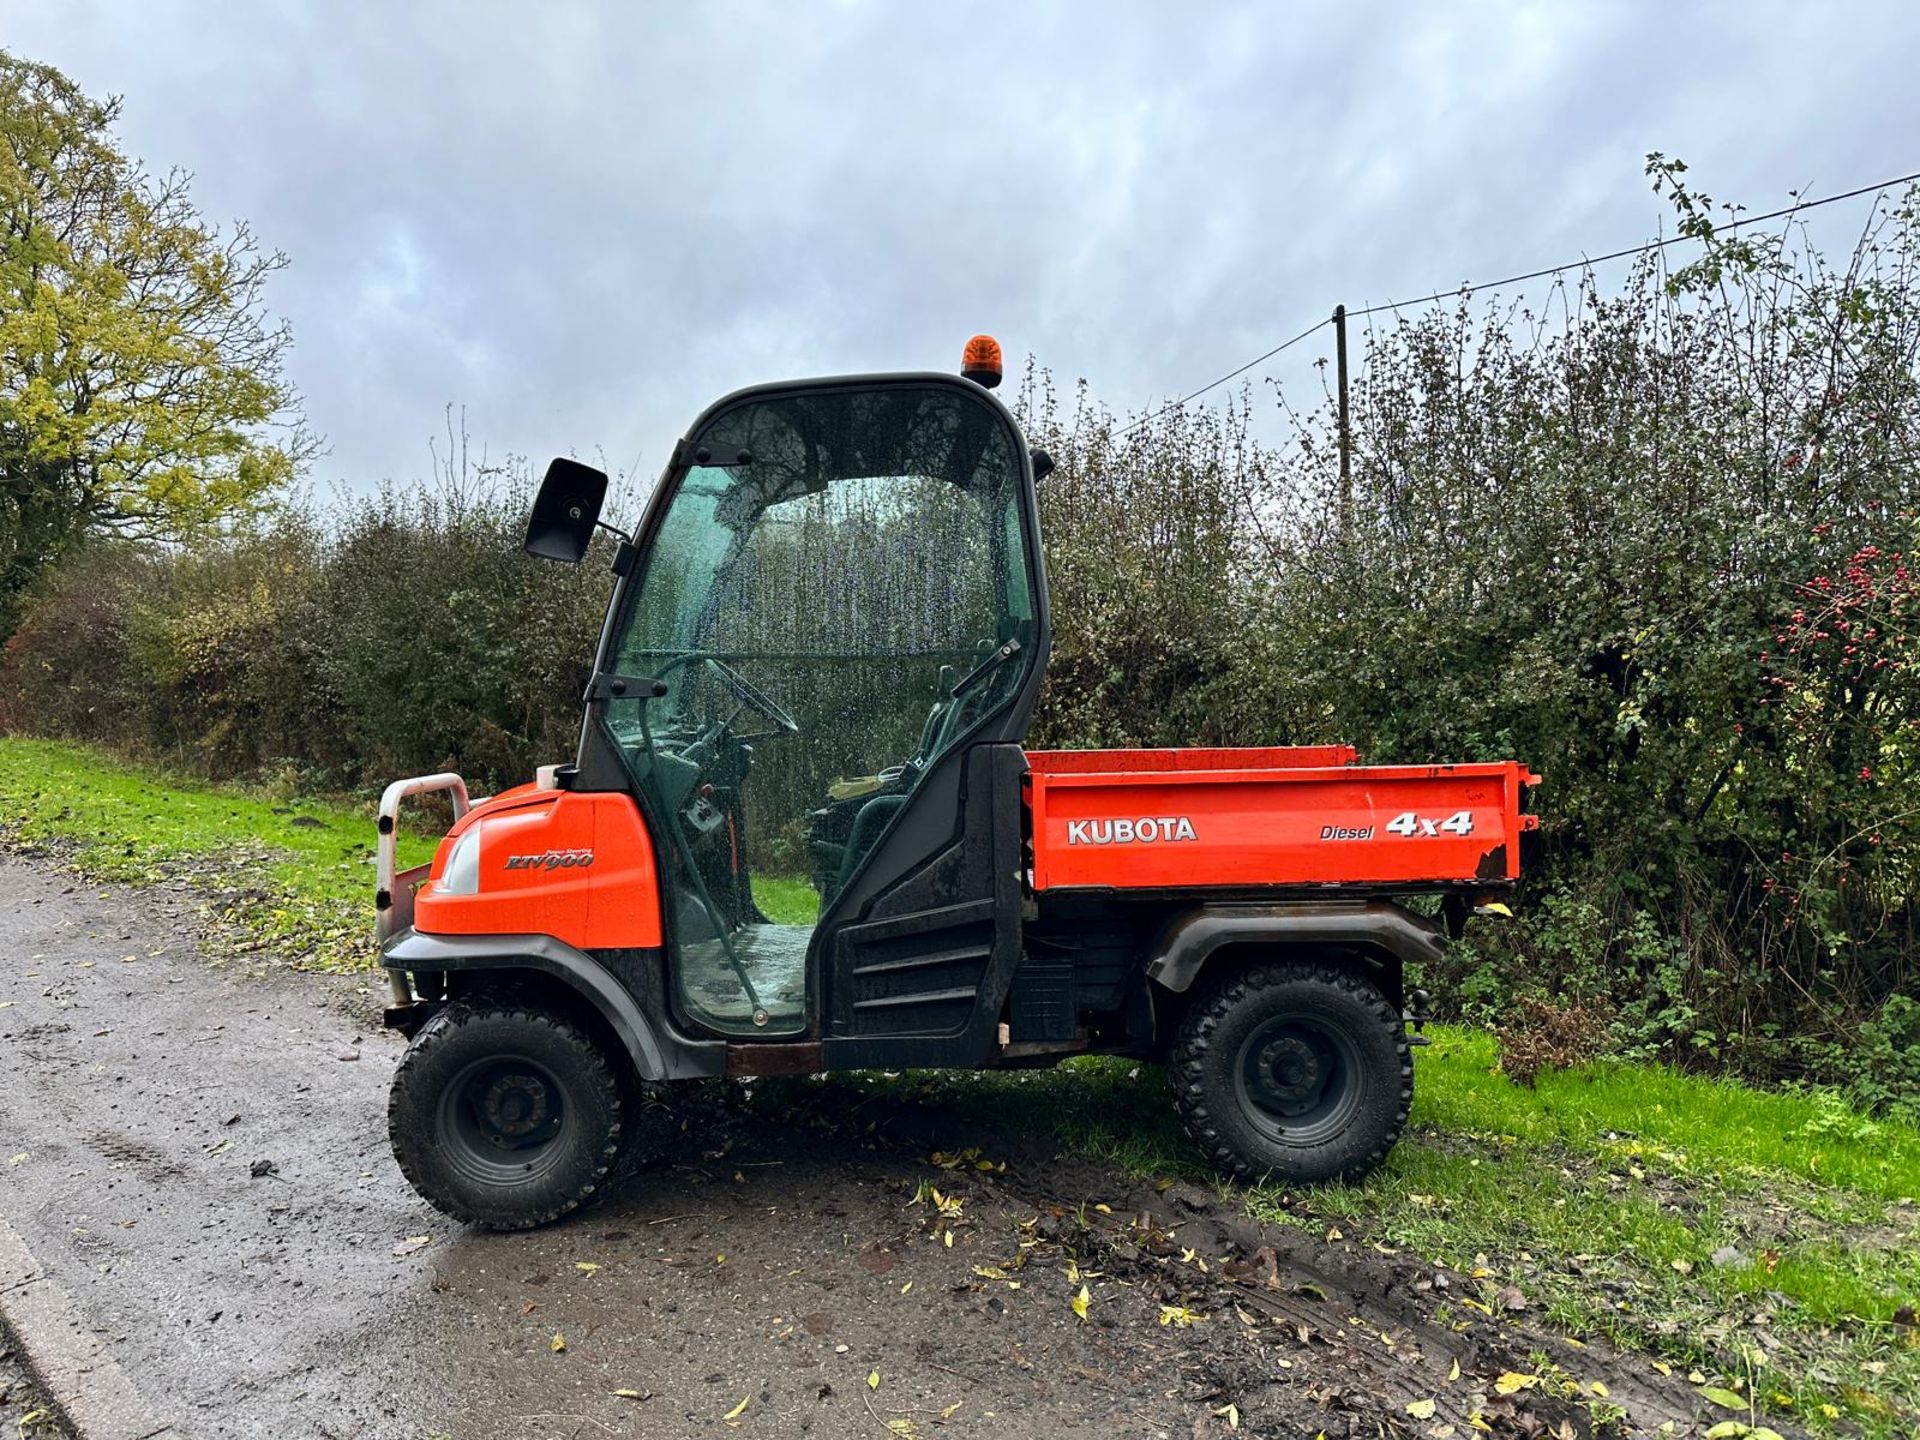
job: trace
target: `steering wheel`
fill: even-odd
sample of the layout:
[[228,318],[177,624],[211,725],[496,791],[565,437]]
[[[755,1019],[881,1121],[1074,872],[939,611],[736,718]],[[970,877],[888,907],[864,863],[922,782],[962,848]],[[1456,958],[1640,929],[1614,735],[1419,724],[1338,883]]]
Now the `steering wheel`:
[[674,670],[695,661],[702,662],[712,670],[724,686],[735,698],[755,711],[786,733],[797,733],[800,728],[796,720],[763,690],[713,654],[695,651],[676,656],[658,669],[662,679]]

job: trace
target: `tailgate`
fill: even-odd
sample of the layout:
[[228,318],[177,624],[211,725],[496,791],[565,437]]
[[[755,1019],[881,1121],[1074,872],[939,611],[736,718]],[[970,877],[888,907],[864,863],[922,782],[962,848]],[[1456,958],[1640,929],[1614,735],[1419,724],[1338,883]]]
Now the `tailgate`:
[[1518,762],[1437,766],[1298,765],[1285,767],[1125,767],[1117,751],[1112,769],[1086,769],[1084,761],[1055,762],[1072,752],[1037,752],[1029,756],[1028,797],[1033,820],[1033,888],[1184,889],[1215,887],[1483,887],[1519,878],[1519,835],[1536,827],[1538,817],[1521,813],[1523,791],[1539,779]]

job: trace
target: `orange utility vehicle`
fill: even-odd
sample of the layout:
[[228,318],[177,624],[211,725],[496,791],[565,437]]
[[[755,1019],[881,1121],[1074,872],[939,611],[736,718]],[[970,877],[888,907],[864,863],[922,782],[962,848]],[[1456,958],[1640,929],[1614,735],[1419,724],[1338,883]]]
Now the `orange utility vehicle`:
[[[390,1095],[390,1138],[406,1176],[431,1203],[467,1223],[514,1229],[554,1220],[593,1194],[632,1134],[644,1087],[719,1076],[800,1075],[851,1068],[1034,1066],[1089,1052],[1164,1060],[1179,1109],[1206,1152],[1240,1175],[1306,1181],[1359,1176],[1382,1161],[1407,1119],[1422,995],[1405,978],[1518,878],[1528,771],[1517,763],[1366,767],[1347,746],[1034,752],[1022,748],[1048,657],[1049,619],[1034,486],[1052,467],[996,398],[998,346],[977,337],[962,372],[821,379],[754,387],[719,400],[676,446],[635,537],[613,531],[615,583],[588,685],[577,757],[475,805],[452,773],[396,782],[380,802],[378,923],[394,995],[387,1021],[412,1037]],[[526,549],[577,564],[600,524],[607,477],[571,460],[554,461],[534,502]],[[456,819],[429,866],[395,874],[395,819],[406,797],[449,791]],[[1440,897],[1432,919],[1396,902],[1414,893]]]

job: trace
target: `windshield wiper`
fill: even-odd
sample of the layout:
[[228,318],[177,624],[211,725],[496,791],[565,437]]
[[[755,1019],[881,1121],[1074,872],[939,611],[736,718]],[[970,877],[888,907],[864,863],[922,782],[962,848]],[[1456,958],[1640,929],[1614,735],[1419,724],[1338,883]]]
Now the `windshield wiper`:
[[1014,655],[1020,652],[1022,647],[1017,639],[1010,639],[983,660],[954,685],[950,692],[950,698],[957,699]]

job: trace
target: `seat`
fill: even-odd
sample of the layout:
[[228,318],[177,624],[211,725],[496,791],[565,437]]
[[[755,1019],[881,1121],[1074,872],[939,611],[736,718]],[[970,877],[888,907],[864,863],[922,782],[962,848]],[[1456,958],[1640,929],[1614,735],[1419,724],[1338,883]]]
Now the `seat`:
[[892,819],[907,802],[908,796],[904,794],[889,794],[873,797],[862,806],[855,819],[843,852],[839,869],[830,893],[822,896],[822,914],[845,888]]

